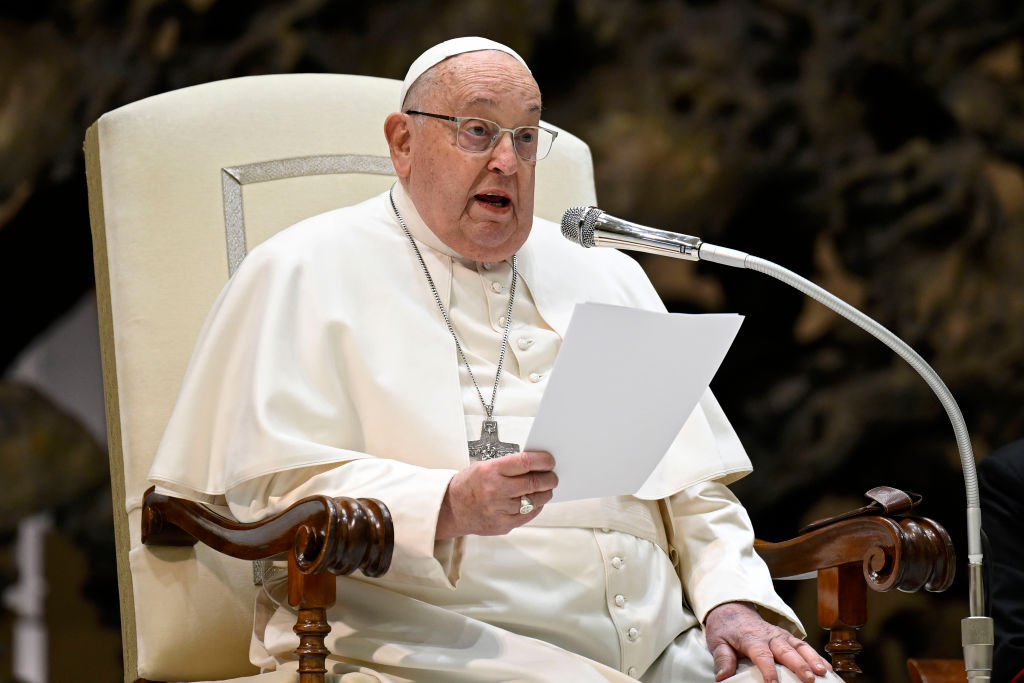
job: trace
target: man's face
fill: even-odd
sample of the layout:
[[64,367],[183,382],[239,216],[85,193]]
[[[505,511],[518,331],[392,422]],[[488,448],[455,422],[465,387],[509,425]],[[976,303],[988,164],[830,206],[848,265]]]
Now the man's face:
[[[498,261],[509,257],[519,249],[528,237],[532,224],[534,197],[535,162],[522,161],[516,154],[510,134],[503,131],[494,147],[483,153],[466,152],[456,145],[456,123],[427,117],[409,115],[410,140],[407,188],[422,218],[440,239],[464,257],[479,261]],[[534,79],[525,67],[509,55],[494,51],[477,51],[454,56],[436,67],[441,70],[441,84],[423,102],[423,111],[450,116],[473,116],[491,120],[506,128],[538,124],[540,119],[541,95]]]

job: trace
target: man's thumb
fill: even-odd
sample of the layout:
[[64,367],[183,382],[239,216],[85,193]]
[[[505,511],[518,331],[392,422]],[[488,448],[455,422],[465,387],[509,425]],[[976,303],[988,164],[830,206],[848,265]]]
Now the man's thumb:
[[731,646],[723,641],[714,648],[713,653],[716,681],[721,681],[731,676],[735,673],[737,662],[737,658],[735,653]]

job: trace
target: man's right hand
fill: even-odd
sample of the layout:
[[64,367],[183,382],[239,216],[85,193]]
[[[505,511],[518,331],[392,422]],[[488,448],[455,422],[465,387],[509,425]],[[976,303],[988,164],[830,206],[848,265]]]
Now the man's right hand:
[[[544,504],[552,499],[552,491],[557,484],[557,477],[553,471],[555,460],[548,452],[527,452],[513,453],[506,456],[473,464],[457,473],[449,483],[439,513],[435,538],[440,540],[468,535],[502,535],[528,522],[539,514]],[[520,514],[520,499],[528,495],[535,508],[528,514]]]

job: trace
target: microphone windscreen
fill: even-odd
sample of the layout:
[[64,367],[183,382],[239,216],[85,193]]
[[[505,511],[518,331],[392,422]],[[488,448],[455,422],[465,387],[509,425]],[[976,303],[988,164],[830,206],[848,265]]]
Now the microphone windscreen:
[[564,237],[573,242],[586,247],[594,247],[594,226],[598,218],[603,212],[596,207],[572,206],[564,212],[561,223],[561,231]]

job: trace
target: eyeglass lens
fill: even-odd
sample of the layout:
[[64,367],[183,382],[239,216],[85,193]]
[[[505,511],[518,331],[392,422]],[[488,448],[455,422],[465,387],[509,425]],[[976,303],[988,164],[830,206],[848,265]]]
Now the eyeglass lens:
[[[482,152],[491,148],[502,130],[496,123],[483,119],[466,119],[461,122],[458,133],[458,142],[460,147],[467,151],[476,152]],[[535,160],[544,158],[550,149],[553,139],[553,135],[544,129],[533,126],[516,127],[512,132],[513,142],[517,154],[526,161]]]

